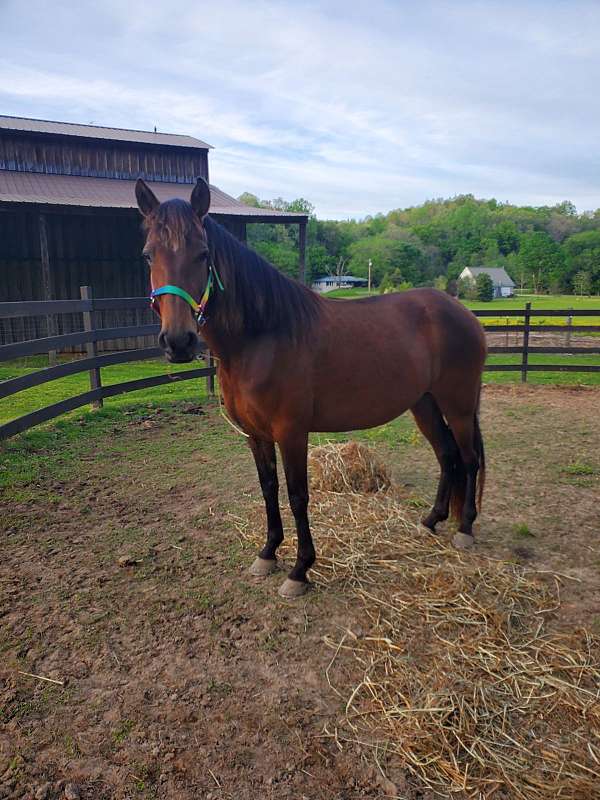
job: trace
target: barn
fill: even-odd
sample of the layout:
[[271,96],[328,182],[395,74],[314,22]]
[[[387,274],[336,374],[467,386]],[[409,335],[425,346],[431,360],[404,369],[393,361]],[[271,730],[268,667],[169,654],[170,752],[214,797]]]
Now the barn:
[[[149,294],[147,271],[140,255],[143,243],[134,191],[135,179],[144,177],[160,200],[176,197],[188,199],[197,175],[209,180],[209,144],[191,136],[0,116],[0,301],[77,299],[80,285],[89,285],[96,297],[137,297]],[[295,224],[299,226],[299,279],[304,280],[307,215],[246,206],[211,183],[211,215],[240,240],[245,241],[247,224],[259,223]],[[81,314],[65,315],[56,318],[36,317],[1,320],[0,344],[82,330]],[[102,311],[101,325],[108,327],[144,324],[153,320],[149,311]],[[106,349],[141,345],[126,341],[105,344]]]

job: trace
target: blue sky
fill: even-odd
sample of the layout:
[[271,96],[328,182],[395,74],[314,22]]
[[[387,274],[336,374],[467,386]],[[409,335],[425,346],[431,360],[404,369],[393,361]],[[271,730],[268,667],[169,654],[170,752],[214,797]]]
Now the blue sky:
[[152,0],[79,0],[0,0],[0,113],[126,127],[192,134],[216,146],[210,155],[211,180],[235,196],[248,189],[263,198],[302,196],[314,203],[320,218],[358,217],[460,193],[538,205],[571,199],[581,211],[600,206],[600,52],[600,2],[526,2],[381,2],[269,2],[236,0],[156,2]]

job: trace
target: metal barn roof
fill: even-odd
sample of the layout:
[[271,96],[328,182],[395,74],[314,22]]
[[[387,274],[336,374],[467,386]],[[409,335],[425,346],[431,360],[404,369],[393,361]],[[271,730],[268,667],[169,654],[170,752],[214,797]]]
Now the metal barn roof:
[[212,146],[194,137],[176,134],[106,127],[97,125],[89,125],[0,115],[0,129],[23,132],[50,134],[146,144],[163,145],[175,147],[182,147],[208,150]]
[[[0,203],[10,203],[116,209],[137,209],[135,195],[135,181],[131,180],[86,177],[0,170]],[[308,215],[247,206],[211,184],[211,214],[244,217],[249,221],[305,222]],[[160,201],[175,198],[189,200],[193,186],[189,184],[146,181]]]

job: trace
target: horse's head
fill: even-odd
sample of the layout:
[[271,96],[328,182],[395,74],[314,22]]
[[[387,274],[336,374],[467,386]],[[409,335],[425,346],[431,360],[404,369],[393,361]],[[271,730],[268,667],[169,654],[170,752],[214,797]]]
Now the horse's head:
[[149,264],[154,307],[161,319],[161,329],[158,340],[169,361],[179,363],[191,361],[198,349],[198,327],[197,318],[199,301],[208,284],[210,255],[203,220],[208,211],[210,203],[210,192],[208,184],[200,177],[192,192],[190,202],[174,199],[160,203],[152,191],[142,179],[138,179],[135,190],[138,206],[144,218],[144,226],[147,236],[143,253]]

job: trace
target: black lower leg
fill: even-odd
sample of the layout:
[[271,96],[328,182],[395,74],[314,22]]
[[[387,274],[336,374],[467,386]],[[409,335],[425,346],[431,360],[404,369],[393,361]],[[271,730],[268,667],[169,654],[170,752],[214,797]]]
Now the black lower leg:
[[435,501],[430,513],[423,518],[422,524],[431,530],[435,532],[435,525],[439,522],[446,520],[448,516],[456,462],[460,457],[456,442],[432,394],[426,393],[415,405],[412,409],[418,427],[430,443],[434,451],[440,467],[440,477]]
[[448,517],[449,513],[449,506],[452,487],[452,478],[454,462],[451,456],[446,456],[441,460],[441,469],[439,482],[436,496],[433,507],[428,515],[422,520],[422,524],[433,531],[435,530],[435,525],[439,522],[445,521]]
[[306,574],[315,561],[315,551],[310,531],[308,516],[308,498],[307,457],[308,435],[299,435],[280,443],[283,458],[290,505],[295,519],[298,543],[296,562],[288,576],[292,580],[304,582],[307,580]]
[[479,466],[478,461],[474,460],[465,465],[466,475],[467,476],[466,485],[465,500],[459,530],[462,533],[472,536],[472,527],[477,515],[476,500],[477,477]]
[[275,560],[276,552],[284,537],[279,505],[279,486],[277,472],[275,447],[274,443],[249,438],[249,444],[254,456],[260,483],[265,503],[267,522],[267,534],[266,543],[259,553],[259,557],[266,560]]

